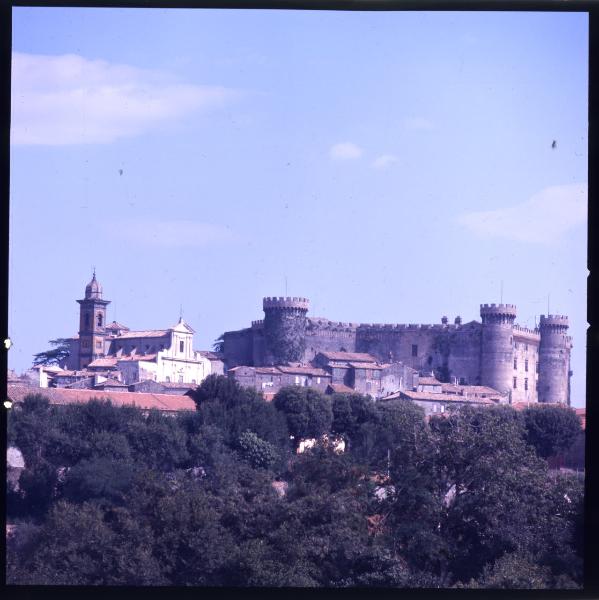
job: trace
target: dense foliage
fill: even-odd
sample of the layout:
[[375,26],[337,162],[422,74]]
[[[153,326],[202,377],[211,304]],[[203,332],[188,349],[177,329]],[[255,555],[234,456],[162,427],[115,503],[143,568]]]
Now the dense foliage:
[[[285,388],[271,402],[223,377],[209,376],[194,395],[198,411],[171,416],[129,408],[117,408],[101,400],[82,406],[51,407],[41,396],[31,396],[9,414],[9,444],[21,449],[26,465],[16,489],[8,487],[8,522],[15,526],[7,542],[9,583],[32,584],[453,587],[551,588],[581,586],[583,513],[582,483],[577,476],[550,472],[544,459],[548,427],[540,439],[540,418],[531,432],[529,415],[520,415],[508,407],[469,408],[425,421],[422,410],[408,401],[375,402],[361,395],[324,396],[308,388]],[[312,449],[297,455],[298,440],[310,436],[320,440]],[[335,438],[343,438],[346,452],[335,451]]]

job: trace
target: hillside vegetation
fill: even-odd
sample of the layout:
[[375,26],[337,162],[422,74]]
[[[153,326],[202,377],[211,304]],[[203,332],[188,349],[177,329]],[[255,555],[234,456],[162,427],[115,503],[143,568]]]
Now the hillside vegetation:
[[[272,402],[224,377],[210,376],[194,393],[198,411],[170,416],[128,408],[117,408],[102,399],[80,406],[52,406],[34,394],[10,411],[8,441],[22,451],[26,465],[16,489],[8,488],[8,522],[15,527],[7,542],[7,583],[103,585],[472,587],[526,588],[579,587],[582,583],[583,487],[580,477],[550,472],[544,457],[571,444],[580,428],[574,411],[554,408],[543,413],[517,413],[509,407],[469,408],[425,422],[421,409],[408,401],[377,402],[360,395],[325,396],[308,388],[284,388]],[[296,449],[304,437],[321,440],[311,449],[297,455]],[[334,439],[344,439],[345,452],[336,453]]]

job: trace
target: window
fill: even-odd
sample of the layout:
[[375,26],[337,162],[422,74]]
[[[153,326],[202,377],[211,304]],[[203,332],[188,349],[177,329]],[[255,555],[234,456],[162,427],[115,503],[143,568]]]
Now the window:
[[528,372],[528,359],[526,359],[525,362],[525,371]]
[[90,317],[89,313],[85,313],[84,318],[84,322],[85,328],[89,328],[90,324]]
[[102,342],[100,341],[96,341],[96,347],[97,349],[101,349],[102,347]]
[[539,363],[537,360],[536,365],[536,371],[538,374],[539,370]]
[[184,351],[184,341],[180,341],[179,348],[180,348],[180,352],[183,353]]
[[183,383],[183,375],[179,375],[178,377],[178,381],[179,383]]
[[524,381],[524,388],[527,392],[528,388],[528,378],[525,378]]
[[445,409],[445,406],[441,404],[440,408],[440,412],[443,413],[444,413]]
[[412,356],[414,357],[418,356],[418,346],[414,344],[412,346]]
[[103,323],[103,318],[102,313],[98,313],[97,316],[97,325],[98,327],[102,327]]
[[528,344],[525,344],[525,351],[528,352]]
[[518,369],[517,368],[517,360],[518,359],[514,358],[513,365],[514,370]]
[[165,376],[167,377],[165,378],[167,383],[170,383],[170,378],[169,376]]
[[515,377],[513,377],[513,389],[517,389],[517,378]]
[[436,413],[438,408],[437,404],[434,404],[433,407],[433,412]]
[[320,384],[321,382],[321,378],[319,377],[318,376],[316,380],[317,384]]
[[194,379],[192,379],[192,384],[196,384],[196,380]]
[[460,385],[466,385],[466,379],[462,377],[460,377],[459,382]]

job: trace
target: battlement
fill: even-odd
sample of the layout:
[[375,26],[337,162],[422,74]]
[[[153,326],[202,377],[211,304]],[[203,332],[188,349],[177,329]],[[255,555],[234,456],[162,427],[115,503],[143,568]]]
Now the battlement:
[[255,320],[251,322],[252,329],[253,328],[262,328],[264,324],[264,321],[262,320]]
[[545,329],[545,328],[566,329],[569,327],[569,320],[567,316],[563,315],[540,315],[540,328]]
[[536,341],[540,341],[540,332],[538,328],[533,329],[522,326],[515,324],[513,328],[514,337],[520,339],[531,340]]
[[481,304],[480,309],[481,314],[507,314],[516,316],[516,305],[512,304],[497,304],[493,303],[491,304]]
[[408,324],[374,324],[364,323],[359,325],[359,329],[364,329],[384,332],[401,330],[402,331],[438,330],[458,329],[459,324],[416,324],[412,323]]
[[516,317],[517,313],[516,309],[516,305],[510,304],[496,304],[482,304],[480,307],[480,314],[484,325],[485,324],[502,324],[504,325],[512,323]]
[[309,301],[307,298],[295,297],[263,297],[263,309],[269,309],[273,308],[280,309],[298,309],[307,311],[309,308]]

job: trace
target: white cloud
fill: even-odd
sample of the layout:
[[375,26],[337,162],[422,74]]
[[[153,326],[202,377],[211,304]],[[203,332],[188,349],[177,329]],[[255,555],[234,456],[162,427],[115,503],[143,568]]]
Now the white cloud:
[[418,117],[412,117],[404,119],[403,124],[405,128],[413,130],[432,130],[434,126],[432,122],[426,118]]
[[534,243],[550,243],[558,239],[571,229],[587,222],[587,183],[547,187],[521,204],[507,208],[463,214],[457,218],[457,222],[482,238],[501,238]]
[[335,160],[347,160],[356,159],[360,157],[363,152],[361,148],[355,144],[351,142],[344,142],[335,144],[331,147],[329,153],[331,158]]
[[194,85],[177,82],[164,73],[96,60],[90,60],[74,54],[56,56],[12,53],[12,92],[11,143],[17,145],[54,145],[108,143],[120,138],[138,135],[166,122],[181,118],[195,111],[218,107],[235,95],[234,91],[223,87]]
[[398,163],[399,160],[397,156],[389,154],[385,154],[378,157],[371,163],[373,168],[381,170],[387,169]]
[[105,233],[137,245],[167,247],[171,248],[194,247],[204,247],[236,242],[240,239],[233,231],[225,226],[186,220],[163,220],[143,218],[139,219],[119,220],[117,227],[113,223],[107,228]]

